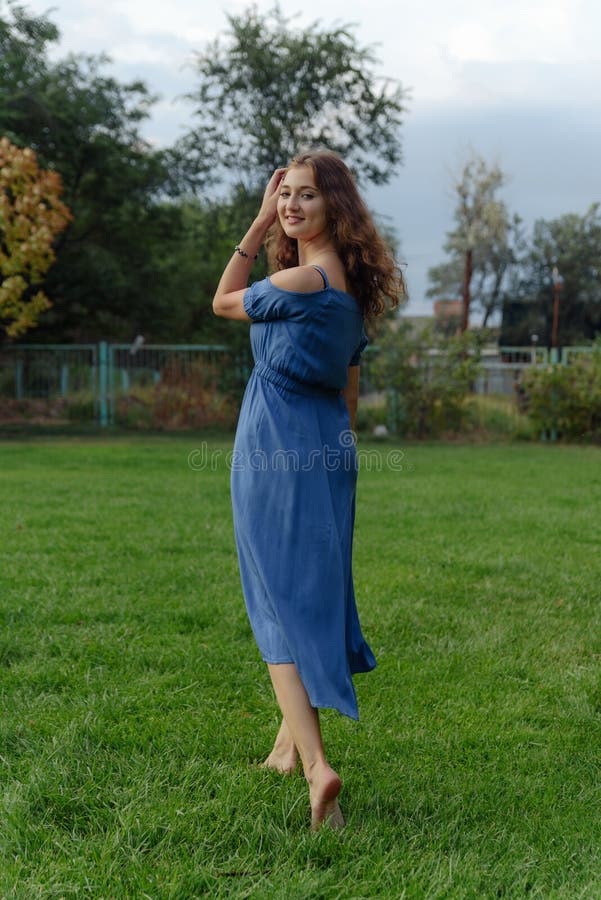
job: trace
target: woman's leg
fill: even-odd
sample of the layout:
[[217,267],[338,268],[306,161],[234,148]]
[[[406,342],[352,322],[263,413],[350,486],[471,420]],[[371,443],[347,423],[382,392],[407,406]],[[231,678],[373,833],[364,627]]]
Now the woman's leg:
[[297,750],[289,728],[285,718],[283,718],[280,729],[276,738],[273,749],[263,764],[262,762],[262,767],[271,768],[283,774],[291,774],[295,771],[298,760]]
[[308,782],[312,817],[312,826],[315,831],[325,821],[334,828],[343,827],[344,821],[337,800],[341,787],[341,780],[335,771],[327,764],[321,734],[318,711],[312,707],[294,664],[269,665],[268,667],[279,705],[302,761],[305,777]]

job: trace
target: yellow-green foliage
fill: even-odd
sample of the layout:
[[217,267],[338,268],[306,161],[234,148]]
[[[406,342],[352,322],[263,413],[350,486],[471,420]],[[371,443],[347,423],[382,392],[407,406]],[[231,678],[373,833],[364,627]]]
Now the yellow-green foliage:
[[55,259],[53,244],[56,235],[64,229],[72,218],[69,210],[60,199],[62,183],[58,172],[41,170],[38,166],[35,154],[30,148],[18,148],[5,137],[0,139],[0,328],[4,328],[9,337],[17,337],[35,325],[40,314],[52,304],[41,290],[33,291]]
[[567,365],[552,365],[543,369],[531,369],[526,372],[524,380],[530,416],[535,427],[543,434],[555,432],[558,437],[568,440],[601,440],[601,340],[593,346],[590,354],[580,355]]

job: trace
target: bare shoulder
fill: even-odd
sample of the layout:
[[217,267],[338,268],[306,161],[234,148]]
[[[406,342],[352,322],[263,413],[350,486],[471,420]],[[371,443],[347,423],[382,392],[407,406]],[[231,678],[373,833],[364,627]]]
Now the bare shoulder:
[[279,271],[270,276],[270,281],[274,286],[290,291],[305,293],[310,293],[323,290],[324,286],[324,282],[320,273],[312,266],[299,266]]

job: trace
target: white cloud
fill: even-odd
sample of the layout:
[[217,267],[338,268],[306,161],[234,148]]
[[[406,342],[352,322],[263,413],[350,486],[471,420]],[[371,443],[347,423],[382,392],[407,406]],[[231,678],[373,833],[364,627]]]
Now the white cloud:
[[173,55],[169,47],[150,41],[145,41],[140,38],[135,39],[126,40],[113,47],[111,55],[112,59],[118,62],[125,62],[130,63],[134,59],[136,63],[145,64],[170,65],[173,63]]
[[[362,44],[376,45],[385,73],[415,87],[416,96],[424,100],[448,99],[465,88],[460,66],[475,62],[514,63],[580,64],[600,58],[601,6],[596,0],[505,0],[502,4],[492,0],[411,0],[397,4],[389,0],[302,0],[281,0],[282,12],[304,26],[319,19],[326,28],[339,23],[358,23],[355,33]],[[226,14],[237,14],[250,6],[250,0],[222,0],[221,4],[191,0],[170,0],[166,3],[153,3],[146,0],[56,0],[56,12],[52,14],[63,32],[63,49],[93,52],[107,51],[113,58],[179,64],[195,49],[200,49],[227,27]],[[29,7],[39,12],[47,10],[48,0],[30,0]],[[273,8],[273,0],[258,0],[257,7],[263,11]]]
[[218,32],[222,31],[226,23],[224,11],[236,13],[245,8],[248,4],[243,2],[233,2],[229,0],[224,4],[212,4],[189,0],[170,0],[166,3],[151,3],[146,0],[110,0],[109,5],[130,22],[139,34],[164,34],[178,39],[191,47],[200,47],[213,38]]
[[493,34],[484,26],[475,22],[465,22],[452,28],[448,34],[446,41],[446,47],[450,56],[458,61],[463,62],[478,60],[497,61],[499,57]]
[[471,10],[463,17],[459,16],[455,24],[450,26],[443,41],[448,53],[460,62],[484,61],[489,62],[520,62],[526,60],[541,62],[565,62],[581,58],[579,51],[574,45],[573,34],[577,21],[576,8],[578,4],[570,0],[545,0],[541,2],[520,3],[511,0],[493,8],[485,5],[478,8],[477,13]]

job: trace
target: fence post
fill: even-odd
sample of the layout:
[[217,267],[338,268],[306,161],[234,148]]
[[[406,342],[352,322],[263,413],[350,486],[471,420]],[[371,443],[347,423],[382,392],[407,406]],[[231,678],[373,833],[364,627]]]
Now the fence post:
[[387,425],[390,433],[394,434],[398,434],[399,426],[398,403],[398,392],[396,388],[387,388]]
[[60,373],[61,371],[60,380],[60,393],[61,397],[66,397],[68,393],[69,389],[69,365],[66,363],[62,363]]
[[107,390],[108,347],[107,343],[103,341],[99,343],[99,423],[101,427],[107,427],[108,423]]
[[[557,427],[557,390],[553,387],[551,400],[553,414],[552,417],[552,426],[550,436],[550,441],[557,441],[558,432]],[[550,357],[550,361],[551,365],[556,366],[560,363],[560,349],[555,346],[551,348]]]
[[24,388],[23,390],[24,382],[23,373],[24,367],[22,359],[18,358],[15,362],[15,394],[17,400],[23,399],[24,393]]
[[107,368],[108,376],[108,387],[107,391],[108,395],[108,422],[111,426],[115,424],[115,345],[111,344],[107,344],[107,350],[108,364]]
[[98,350],[97,345],[93,345],[91,349],[92,355],[92,359],[90,368],[89,379],[90,389],[92,394],[93,412],[94,421],[99,421],[98,390],[97,378],[98,366]]

